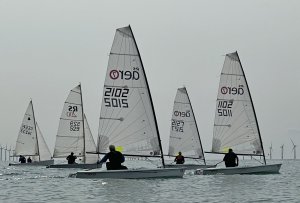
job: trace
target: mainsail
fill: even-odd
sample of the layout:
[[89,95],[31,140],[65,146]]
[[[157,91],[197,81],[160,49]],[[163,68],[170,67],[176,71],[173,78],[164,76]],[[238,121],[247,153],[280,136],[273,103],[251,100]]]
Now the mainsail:
[[[64,104],[63,110],[61,116],[58,131],[56,138],[54,153],[53,157],[58,158],[66,158],[72,151],[76,156],[83,157],[84,163],[88,163],[90,159],[86,162],[85,157],[86,159],[86,151],[95,151],[96,148],[94,143],[94,149],[92,143],[90,142],[94,142],[90,130],[86,120],[85,116],[83,116],[83,110],[82,97],[81,84],[72,89],[69,94]],[[86,144],[86,137],[89,140]],[[96,161],[92,162],[95,163]]]
[[138,49],[130,26],[117,29],[109,57],[109,59],[104,87],[99,126],[97,151],[100,153],[106,153],[110,144],[115,145],[117,149],[126,155],[147,156],[162,156],[162,150],[152,101],[145,73]]
[[229,148],[232,148],[234,152],[238,154],[263,156],[264,155],[262,143],[259,130],[253,105],[246,79],[237,52],[227,54],[225,60],[221,74],[216,105],[212,148],[212,152],[219,153],[227,153]]
[[37,156],[40,154],[39,153],[36,128],[35,123],[35,119],[34,114],[32,101],[30,101],[26,111],[21,125],[16,144],[15,151],[15,155],[17,156],[21,155],[26,156]]
[[169,149],[168,156],[176,156],[179,151],[182,152],[185,157],[193,158],[204,159],[204,155],[202,147],[197,125],[193,111],[187,91],[185,87],[181,88],[178,88],[174,103],[170,132]]

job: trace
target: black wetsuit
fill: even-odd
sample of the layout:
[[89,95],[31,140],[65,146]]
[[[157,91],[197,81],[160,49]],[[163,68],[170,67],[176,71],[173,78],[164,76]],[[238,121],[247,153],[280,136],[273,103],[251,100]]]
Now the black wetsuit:
[[223,161],[225,161],[226,168],[227,167],[233,167],[237,166],[236,161],[234,160],[238,159],[237,155],[233,152],[230,152],[228,153],[224,156]]
[[112,151],[108,153],[101,159],[100,163],[104,163],[108,160],[110,161],[106,163],[107,170],[116,170],[127,169],[127,167],[120,164],[122,163],[126,160],[125,159],[122,153],[117,151]]
[[75,164],[75,159],[76,161],[77,157],[73,155],[69,155],[66,159],[68,160],[68,164]]
[[175,164],[183,164],[185,162],[184,158],[185,157],[181,155],[177,155],[174,161],[177,163]]
[[19,162],[24,163],[26,163],[26,158],[23,156],[22,155],[19,159]]

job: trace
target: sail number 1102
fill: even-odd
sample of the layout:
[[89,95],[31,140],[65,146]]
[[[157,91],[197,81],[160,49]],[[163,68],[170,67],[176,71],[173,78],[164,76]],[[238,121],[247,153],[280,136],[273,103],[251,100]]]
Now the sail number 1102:
[[227,100],[221,100],[223,101],[219,101],[218,104],[217,108],[217,112],[219,116],[227,116],[232,117],[232,110],[233,100],[225,101]]

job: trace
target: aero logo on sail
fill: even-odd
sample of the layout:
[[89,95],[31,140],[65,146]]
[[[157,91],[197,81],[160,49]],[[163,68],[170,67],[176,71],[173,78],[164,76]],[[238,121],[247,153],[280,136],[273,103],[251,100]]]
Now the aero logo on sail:
[[240,95],[243,95],[244,93],[243,85],[239,85],[238,89],[237,87],[227,87],[225,86],[221,87],[221,93],[224,94]]
[[114,69],[110,71],[109,75],[111,79],[115,80],[121,78],[119,79],[132,80],[139,80],[139,68],[133,68],[133,71],[125,70],[127,71]]

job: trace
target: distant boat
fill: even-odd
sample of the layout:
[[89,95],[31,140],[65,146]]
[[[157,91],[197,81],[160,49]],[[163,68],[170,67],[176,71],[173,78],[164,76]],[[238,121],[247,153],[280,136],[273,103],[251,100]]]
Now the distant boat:
[[13,156],[18,156],[23,155],[21,156],[31,157],[33,163],[9,163],[10,166],[44,166],[55,163],[51,156],[50,151],[43,137],[39,127],[35,119],[32,100],[30,101],[24,116],[20,129],[16,143],[15,151]]
[[57,164],[49,165],[48,168],[89,168],[89,169],[98,167],[97,161],[99,156],[95,154],[86,154],[87,151],[96,151],[96,146],[84,112],[83,107],[81,86],[80,84],[73,88],[70,92],[64,104],[63,110],[61,115],[55,146],[53,157],[56,158],[66,158],[72,151],[76,157],[83,159],[81,163],[73,164]]
[[175,157],[179,151],[184,155],[185,159],[193,159],[199,161],[203,161],[205,164],[166,164],[165,166],[169,168],[184,167],[188,169],[208,168],[215,167],[215,165],[207,165],[205,159],[200,137],[199,132],[193,110],[187,91],[185,87],[181,88],[178,88],[173,107],[171,126],[170,130],[169,149],[168,156]]
[[84,178],[117,178],[121,179],[136,178],[160,178],[183,177],[184,172],[184,168],[164,168],[164,158],[157,123],[151,96],[145,72],[135,40],[130,26],[117,29],[111,50],[108,65],[104,87],[99,127],[97,153],[104,154],[108,152],[108,148],[111,144],[115,145],[117,150],[121,151],[125,156],[148,157],[154,157],[161,158],[162,162],[163,168],[143,169],[113,170],[106,171],[97,169],[86,171],[80,171],[75,174],[70,174],[71,177]]
[[214,132],[212,146],[212,153],[221,154],[226,154],[231,147],[237,155],[250,156],[258,156],[263,157],[264,162],[262,165],[254,166],[243,166],[223,168],[207,169],[200,169],[195,172],[197,174],[211,175],[216,174],[249,174],[278,173],[282,164],[266,164],[265,154],[264,152],[263,145],[254,107],[249,89],[245,75],[237,51],[226,55],[221,75],[217,99],[214,126]]

